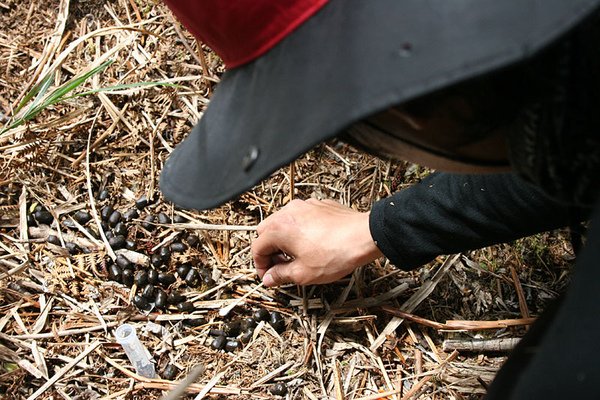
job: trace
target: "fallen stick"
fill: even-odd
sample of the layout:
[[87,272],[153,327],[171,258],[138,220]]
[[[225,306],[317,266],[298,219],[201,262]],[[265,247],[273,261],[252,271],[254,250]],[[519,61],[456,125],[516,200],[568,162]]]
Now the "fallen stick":
[[462,331],[494,329],[499,329],[518,326],[529,325],[535,322],[536,318],[528,318],[510,319],[491,321],[485,321],[453,320],[449,320],[444,323],[429,320],[409,313],[390,306],[382,306],[381,309],[386,312],[400,318],[406,319],[419,324],[439,330],[446,330],[451,331],[462,330]]
[[452,351],[454,350],[472,352],[504,352],[511,351],[517,344],[520,340],[520,338],[502,338],[496,339],[479,340],[475,339],[463,340],[445,340],[442,345],[443,351]]

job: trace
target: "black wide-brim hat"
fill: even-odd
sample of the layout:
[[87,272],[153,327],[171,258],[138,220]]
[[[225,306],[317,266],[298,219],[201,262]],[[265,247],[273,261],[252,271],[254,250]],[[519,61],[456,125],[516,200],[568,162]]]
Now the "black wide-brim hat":
[[[386,108],[531,57],[577,24],[597,7],[599,0],[482,0],[460,1],[423,0],[333,0],[312,2],[314,6],[301,22],[288,29],[284,27],[268,48],[228,70],[223,76],[204,114],[189,136],[174,151],[165,163],[159,184],[165,197],[181,207],[200,209],[215,207],[250,189],[270,174],[321,142],[337,135],[353,123]],[[181,1],[166,1],[192,32],[201,36],[202,24],[195,25],[194,14],[182,12]],[[203,7],[216,7],[217,1],[188,1],[196,12]],[[251,22],[260,5],[269,1],[253,0],[258,7],[248,7],[247,17]],[[227,41],[228,25],[211,27]],[[287,0],[276,5],[283,9]],[[244,37],[233,38],[243,42]]]

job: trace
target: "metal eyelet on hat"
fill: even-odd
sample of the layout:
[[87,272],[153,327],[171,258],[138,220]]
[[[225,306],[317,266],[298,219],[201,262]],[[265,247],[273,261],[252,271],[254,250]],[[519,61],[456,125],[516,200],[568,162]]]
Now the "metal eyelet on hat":
[[248,151],[242,160],[242,166],[244,171],[246,172],[250,170],[257,160],[259,156],[259,149],[255,146],[251,146],[248,150]]

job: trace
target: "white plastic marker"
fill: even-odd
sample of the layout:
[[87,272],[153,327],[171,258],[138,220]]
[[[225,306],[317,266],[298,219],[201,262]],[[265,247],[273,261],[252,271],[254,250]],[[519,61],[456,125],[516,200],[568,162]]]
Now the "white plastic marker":
[[246,298],[247,298],[259,289],[265,285],[262,282],[254,288],[249,291],[244,295],[236,300],[232,303],[225,307],[220,309],[219,314],[222,317],[228,315],[231,310],[242,303],[243,303]]
[[121,344],[126,354],[136,371],[136,373],[147,378],[156,378],[156,373],[155,368],[150,358],[150,355],[147,349],[140,341],[136,334],[134,326],[127,324],[122,324],[116,329],[115,336],[119,344]]

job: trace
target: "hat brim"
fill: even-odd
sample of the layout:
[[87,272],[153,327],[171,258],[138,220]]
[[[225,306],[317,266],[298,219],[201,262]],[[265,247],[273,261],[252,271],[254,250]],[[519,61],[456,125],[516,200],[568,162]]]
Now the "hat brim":
[[181,207],[200,209],[216,207],[250,189],[270,174],[321,142],[338,134],[354,122],[383,109],[444,87],[528,58],[571,28],[592,11],[600,1],[594,0],[515,0],[511,1],[479,0],[456,2],[429,0],[400,1],[396,0],[375,1],[333,0],[267,53],[254,61],[225,73],[202,118],[189,135],[171,154],[161,173],[160,186],[165,197]]

